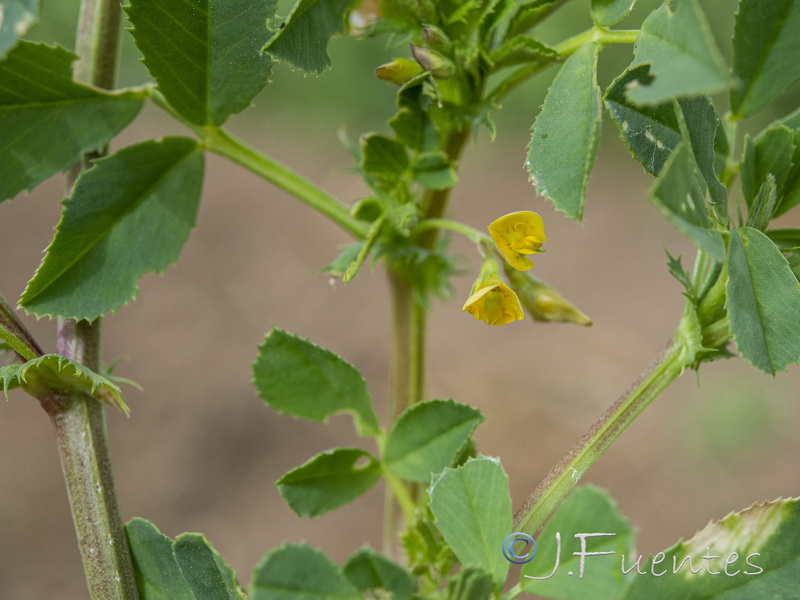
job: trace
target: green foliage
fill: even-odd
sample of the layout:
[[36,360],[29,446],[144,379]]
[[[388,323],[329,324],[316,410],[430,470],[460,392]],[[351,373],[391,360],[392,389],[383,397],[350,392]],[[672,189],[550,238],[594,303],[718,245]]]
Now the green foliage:
[[321,552],[304,544],[284,544],[266,555],[255,569],[250,591],[252,600],[307,600],[311,598],[318,600],[361,600],[358,589],[347,579],[340,568]]
[[369,547],[363,547],[349,557],[342,567],[345,576],[362,593],[372,590],[380,589],[392,593],[392,600],[410,600],[417,589],[416,581],[404,568]]
[[765,372],[772,374],[785,369],[788,364],[797,362],[800,357],[800,286],[786,259],[767,236],[754,228],[744,227],[731,232],[727,264],[728,276],[726,307],[728,311],[732,333],[739,351],[752,365]]
[[126,533],[134,565],[137,586],[141,600],[245,600],[247,596],[237,580],[234,572],[214,549],[205,537],[199,534],[188,533],[180,535],[174,542],[162,533],[150,522],[136,517],[126,525]]
[[238,581],[232,569],[214,549],[202,534],[186,533],[177,537],[173,545],[173,552],[184,579],[197,600],[246,600],[247,596]]
[[107,93],[73,81],[71,63],[78,57],[61,48],[21,41],[0,64],[0,201],[13,197],[22,190],[29,190],[56,173],[66,170],[79,160],[82,152],[101,148],[132,121],[142,106],[143,94],[138,91]]
[[0,4],[0,13],[3,17],[0,21],[0,59],[16,44],[18,39],[25,34],[30,27],[36,20],[39,8],[39,4],[38,0],[3,0]]
[[503,586],[510,564],[500,551],[504,538],[511,532],[511,503],[508,490],[508,479],[498,460],[482,456],[468,461],[462,466],[447,470],[434,479],[430,488],[430,507],[435,519],[435,523],[463,567],[473,567],[485,570],[491,577],[496,590]]
[[668,102],[654,105],[639,105],[628,100],[625,93],[630,85],[647,85],[654,79],[649,73],[649,65],[643,65],[623,72],[607,89],[604,98],[605,104],[620,131],[622,137],[632,154],[642,165],[646,171],[654,175],[659,175],[667,159],[681,141],[680,126],[672,103]]
[[380,479],[382,470],[379,462],[366,451],[355,448],[338,448],[316,455],[304,464],[287,473],[276,482],[281,494],[293,510],[300,516],[318,516],[349,503],[366,492]]
[[796,34],[800,28],[800,0],[779,0],[768,2],[757,0],[740,0],[733,37],[733,73],[741,83],[731,89],[730,100],[732,109],[739,117],[747,117],[756,113],[776,97],[788,86],[800,77],[800,37]]
[[665,571],[665,576],[636,575],[622,600],[629,600],[656,597],[662,600],[699,600],[760,599],[796,596],[796,584],[800,571],[800,538],[796,535],[800,522],[800,499],[780,499],[773,502],[754,505],[743,511],[730,514],[721,520],[712,522],[686,542],[682,541],[647,561],[650,565],[655,557],[663,558],[663,564],[652,567],[659,573]]
[[716,143],[718,138],[719,120],[713,105],[706,96],[679,100],[680,114],[683,124],[684,136],[692,152],[695,163],[702,177],[710,196],[710,205],[708,209],[717,221],[723,224],[727,224],[728,214],[728,202],[727,189],[719,180],[716,171]]
[[355,0],[297,0],[289,15],[266,43],[263,49],[277,60],[284,62],[295,68],[308,72],[319,74],[330,66],[331,60],[327,53],[327,45],[329,38],[345,29],[345,16],[356,3]]
[[198,125],[220,125],[232,114],[246,108],[267,82],[271,66],[271,59],[259,51],[268,37],[265,22],[273,16],[277,0],[265,0],[254,2],[243,0],[214,1],[210,0],[133,0],[125,9],[132,25],[131,32],[144,58],[144,62],[167,101],[181,116]]
[[40,398],[61,394],[86,394],[113,406],[126,414],[130,411],[122,398],[121,392],[117,385],[105,377],[96,373],[79,363],[58,354],[45,354],[21,364],[13,364],[0,367],[0,379],[5,395],[11,389],[21,387],[35,397]]
[[19,301],[25,310],[38,315],[91,320],[110,311],[115,311],[137,295],[137,280],[148,271],[162,272],[177,259],[195,223],[200,197],[203,172],[203,156],[194,140],[176,137],[136,144],[98,161],[92,169],[81,175],[70,197],[64,201],[64,210],[53,240],[43,261]]
[[642,24],[635,48],[635,58],[631,67],[650,64],[650,75],[655,78],[649,85],[630,87],[627,93],[629,99],[638,104],[657,104],[677,98],[716,93],[728,89],[731,83],[727,68],[696,0],[672,0],[665,2],[648,16]]
[[432,474],[437,474],[452,464],[454,456],[469,438],[475,428],[485,418],[477,409],[448,400],[432,400],[409,407],[398,419],[389,433],[384,452],[384,461],[388,469],[394,474],[405,479],[425,483],[429,482]]
[[591,9],[591,15],[596,24],[606,27],[613,25],[622,20],[632,9],[636,0],[592,0]]
[[652,200],[670,221],[697,244],[717,260],[722,261],[726,255],[722,236],[709,215],[706,205],[706,184],[693,158],[691,151],[686,142],[682,142],[671,155],[650,193]]
[[268,405],[279,412],[293,416],[321,422],[325,422],[329,416],[342,412],[349,412],[353,414],[358,432],[361,436],[374,435],[379,427],[364,380],[355,368],[333,353],[310,342],[274,327],[259,348],[259,354],[253,365],[254,383],[260,395]]
[[[620,568],[620,560],[623,555],[632,562],[634,531],[627,519],[621,514],[617,505],[605,491],[591,486],[585,486],[575,490],[561,505],[537,538],[537,550],[533,559],[524,566],[522,572],[522,583],[524,590],[534,595],[567,600],[582,600],[587,597],[587,587],[591,586],[591,599],[596,600],[614,600],[619,598],[630,578],[623,575]],[[610,554],[585,557],[581,569],[581,539],[574,536],[585,533],[609,533],[614,535],[586,537],[584,551]]]
[[[747,206],[751,208],[756,197],[766,182],[769,175],[773,178],[775,187],[776,201],[780,202],[786,194],[787,183],[790,177],[794,160],[795,148],[795,134],[784,126],[777,126],[768,128],[759,133],[755,139],[746,138],[742,162],[740,171],[742,190]],[[767,221],[773,216],[771,212],[767,217]]]
[[571,56],[562,67],[549,90],[542,110],[535,122],[532,133],[526,166],[538,193],[554,202],[556,208],[572,219],[578,220],[582,218],[587,183],[596,155],[601,125],[600,94],[596,81],[596,67],[599,45],[589,44],[582,47]]

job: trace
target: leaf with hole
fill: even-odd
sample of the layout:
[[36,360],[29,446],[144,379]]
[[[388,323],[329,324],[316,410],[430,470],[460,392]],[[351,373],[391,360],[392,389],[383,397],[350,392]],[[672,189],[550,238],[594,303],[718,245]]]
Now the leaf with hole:
[[271,407],[281,413],[323,423],[332,415],[343,412],[350,412],[354,416],[358,433],[363,436],[373,435],[379,431],[379,426],[364,379],[354,367],[332,352],[275,327],[266,337],[253,364],[254,384],[263,400]]
[[367,452],[356,448],[338,448],[318,454],[305,463],[282,476],[276,483],[281,494],[295,513],[301,516],[315,517],[350,503],[368,491],[380,479],[382,470],[379,461]]

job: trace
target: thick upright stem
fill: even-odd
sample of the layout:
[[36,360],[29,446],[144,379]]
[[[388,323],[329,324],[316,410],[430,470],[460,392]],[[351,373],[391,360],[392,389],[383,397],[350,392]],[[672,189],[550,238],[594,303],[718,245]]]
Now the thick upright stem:
[[414,299],[412,290],[406,281],[398,274],[390,271],[389,276],[392,300],[393,322],[393,346],[391,380],[391,417],[392,423],[407,408],[417,403],[423,398],[425,382],[425,308]]
[[[106,426],[105,408],[98,400],[85,395],[55,395],[42,401],[43,406],[50,416],[54,426],[72,513],[91,600],[138,600],[138,594],[130,555],[116,497]],[[121,9],[118,0],[82,0],[76,45],[80,58],[75,67],[75,79],[108,89],[114,87],[120,30]],[[96,371],[100,372],[100,321],[58,321],[57,352]],[[98,154],[87,157],[73,169],[68,180],[68,189],[72,187],[81,170]]]
[[[117,501],[106,429],[105,406],[94,398],[82,395],[55,398],[44,405],[50,416],[54,426],[72,513],[90,596],[94,600],[138,600],[138,595],[131,560]],[[100,368],[99,362],[100,333],[99,322],[58,321],[57,352],[81,363],[96,371]]]

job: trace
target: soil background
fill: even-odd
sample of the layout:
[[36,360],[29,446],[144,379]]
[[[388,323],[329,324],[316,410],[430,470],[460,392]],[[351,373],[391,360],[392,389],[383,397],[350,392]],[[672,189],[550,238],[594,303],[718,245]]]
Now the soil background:
[[[198,222],[176,266],[141,280],[139,298],[104,321],[104,359],[126,356],[116,372],[141,384],[145,391],[125,390],[131,417],[109,412],[109,428],[123,518],[146,517],[171,537],[186,531],[203,531],[245,582],[263,553],[284,542],[308,541],[340,562],[364,543],[380,548],[383,491],[379,486],[346,508],[313,520],[297,518],[279,496],[273,481],[316,453],[336,446],[361,444],[347,415],[333,418],[328,426],[294,420],[267,409],[252,388],[250,367],[265,333],[275,325],[338,352],[364,374],[377,407],[386,413],[390,351],[389,295],[381,265],[365,269],[352,284],[333,283],[318,270],[332,260],[349,236],[290,197],[234,165],[210,156]],[[484,325],[459,310],[478,269],[478,255],[468,242],[453,238],[452,250],[464,257],[450,300],[433,302],[429,328],[429,398],[450,398],[479,407],[488,418],[475,432],[480,452],[500,458],[509,476],[515,509],[569,447],[665,347],[682,310],[681,287],[667,272],[665,248],[691,266],[693,247],[646,198],[651,180],[630,157],[607,118],[600,157],[590,184],[584,224],[571,223],[535,194],[522,167],[529,127],[544,95],[543,83],[523,89],[498,120],[498,138],[491,143],[484,131],[467,151],[449,215],[480,229],[504,213],[531,208],[544,216],[547,234],[546,253],[537,257],[535,272],[594,318],[592,328],[521,321],[499,329]],[[652,554],[692,534],[711,520],[759,501],[800,495],[800,471],[794,458],[800,451],[797,367],[774,378],[757,373],[740,358],[704,365],[697,376],[689,371],[648,409],[581,481],[608,489],[638,531],[637,552]],[[50,423],[36,402],[17,390],[0,407],[0,597],[12,600],[75,600],[87,595]],[[350,65],[313,80],[279,67],[253,110],[231,121],[230,128],[249,142],[301,172],[348,203],[367,193],[357,176],[345,170],[353,161],[336,138],[340,122],[353,138],[370,129],[386,132],[394,90],[369,76],[382,57],[405,52],[379,45],[373,54],[347,39],[334,42],[334,58]],[[0,207],[0,290],[13,305],[36,268],[58,220],[64,177],[58,177]],[[113,145],[115,149],[151,137],[188,133],[149,107]],[[52,321],[24,320],[48,351],[54,348]],[[128,43],[123,84],[144,80]],[[777,111],[798,105],[796,92],[781,99]],[[631,60],[613,50],[609,62]],[[780,225],[800,227],[797,216]]]

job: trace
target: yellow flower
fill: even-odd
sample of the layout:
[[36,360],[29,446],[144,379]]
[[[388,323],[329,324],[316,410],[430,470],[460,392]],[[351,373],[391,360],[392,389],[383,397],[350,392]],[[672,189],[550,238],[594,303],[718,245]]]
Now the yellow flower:
[[498,326],[507,324],[524,318],[524,316],[520,302],[515,292],[497,277],[482,282],[480,287],[476,284],[471,295],[467,300],[462,310],[470,313],[478,320],[482,320],[488,324]]
[[526,255],[544,252],[540,248],[546,239],[543,220],[540,215],[531,211],[519,211],[500,217],[488,226],[490,235],[504,257],[513,268],[523,271],[528,270],[534,266],[532,262],[526,258]]

